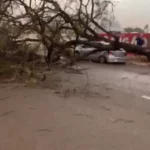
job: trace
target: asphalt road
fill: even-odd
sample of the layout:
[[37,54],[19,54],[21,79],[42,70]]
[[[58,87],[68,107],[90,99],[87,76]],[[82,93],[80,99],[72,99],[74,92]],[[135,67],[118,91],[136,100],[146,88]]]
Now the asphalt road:
[[120,90],[128,92],[139,96],[139,94],[149,94],[150,90],[150,68],[146,67],[141,68],[143,67],[124,65],[119,64],[105,65],[101,65],[97,63],[88,63],[83,64],[83,66],[88,68],[90,68],[86,70],[91,78],[96,78],[94,79],[98,81],[97,82],[109,84],[110,85],[114,87],[112,88],[119,88]]
[[115,104],[115,102],[121,106],[123,107],[135,109],[138,104],[138,110],[139,108],[145,111],[150,111],[150,68],[146,67],[141,67],[129,65],[113,64],[102,65],[97,63],[94,63],[90,62],[92,63],[87,63],[80,65],[84,68],[88,67],[87,68],[86,73],[87,71],[88,75],[91,85],[98,84],[101,88],[101,90],[104,89],[110,94],[111,99],[115,99],[111,102]]
[[[82,70],[82,73],[67,70],[47,76],[47,80],[35,87],[30,88],[20,84],[0,84],[0,150],[82,150],[150,150],[150,145],[149,141],[150,137],[150,100],[148,99],[150,87],[150,82],[149,77],[150,73],[149,68],[141,68],[133,66],[119,65],[102,65],[95,63],[89,63],[86,62],[78,64],[78,68]],[[143,98],[143,94],[148,97]]]

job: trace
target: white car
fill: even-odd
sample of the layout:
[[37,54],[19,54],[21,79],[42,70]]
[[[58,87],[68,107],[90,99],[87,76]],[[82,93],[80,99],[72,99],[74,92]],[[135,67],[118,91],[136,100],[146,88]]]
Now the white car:
[[[88,60],[97,61],[101,63],[124,63],[125,65],[126,61],[126,51],[123,49],[119,49],[121,50],[109,51],[103,51],[92,54],[83,58],[84,59]],[[96,49],[97,48],[93,48],[83,45],[78,45],[75,50],[75,53],[76,57],[80,59],[81,58],[82,60],[82,56],[83,56],[87,53]]]

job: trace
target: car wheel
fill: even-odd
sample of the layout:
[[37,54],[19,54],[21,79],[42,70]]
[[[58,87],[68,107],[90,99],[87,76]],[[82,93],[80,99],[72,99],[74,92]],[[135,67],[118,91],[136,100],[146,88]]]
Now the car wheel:
[[78,60],[80,56],[80,54],[77,50],[75,53],[75,59]]
[[124,65],[126,65],[126,62],[121,63]]
[[99,58],[99,62],[102,64],[106,63],[106,58],[104,56],[100,56]]

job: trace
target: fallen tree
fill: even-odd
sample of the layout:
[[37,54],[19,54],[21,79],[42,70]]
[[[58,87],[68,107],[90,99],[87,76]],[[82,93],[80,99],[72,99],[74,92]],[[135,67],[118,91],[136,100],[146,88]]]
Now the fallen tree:
[[[118,42],[118,36],[107,31],[100,21],[107,11],[108,6],[112,7],[111,13],[113,13],[113,9],[114,5],[111,0],[86,0],[88,1],[80,0],[71,1],[73,0],[67,0],[62,3],[58,0],[40,0],[42,1],[34,0],[30,0],[29,3],[24,0],[4,0],[0,3],[3,7],[3,11],[0,11],[0,21],[16,29],[14,33],[10,34],[10,38],[16,43],[32,42],[32,43],[36,42],[40,43],[44,46],[44,50],[46,50],[46,59],[48,66],[51,62],[52,54],[54,50],[58,49],[58,53],[63,54],[67,48],[71,48],[73,44],[75,46],[78,44],[82,44],[97,48],[95,50],[86,54],[89,55],[95,53],[99,51],[108,50],[115,50],[117,44],[117,48],[124,48],[127,52],[131,52],[144,55],[148,57],[148,60],[150,60],[150,51],[147,50],[147,48],[143,48],[138,46],[126,43],[122,43]],[[114,41],[104,38],[97,33],[102,31],[110,36],[114,37]],[[35,38],[32,37],[28,38],[25,37],[20,39],[21,35],[22,36],[26,34],[34,34],[38,36]],[[104,41],[109,43],[109,45],[105,45],[94,41]],[[15,13],[16,6],[21,13]],[[85,38],[83,40],[79,38]]]

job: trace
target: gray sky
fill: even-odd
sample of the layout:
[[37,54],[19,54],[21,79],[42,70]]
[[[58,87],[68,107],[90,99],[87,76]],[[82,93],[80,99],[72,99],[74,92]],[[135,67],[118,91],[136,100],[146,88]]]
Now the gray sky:
[[150,0],[119,0],[119,2],[116,7],[115,10],[115,15],[120,24],[124,27],[130,26],[133,27],[142,27],[142,28],[146,25],[144,24],[149,24],[150,26]]

